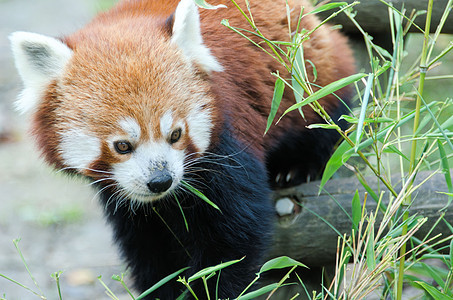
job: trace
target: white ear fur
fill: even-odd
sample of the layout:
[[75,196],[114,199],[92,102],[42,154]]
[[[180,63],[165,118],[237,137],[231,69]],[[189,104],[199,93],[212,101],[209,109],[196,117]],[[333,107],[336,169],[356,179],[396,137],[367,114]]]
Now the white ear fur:
[[176,9],[174,16],[173,31],[171,40],[179,46],[179,47],[190,60],[198,64],[207,73],[214,71],[218,72],[223,71],[223,67],[211,53],[211,52],[203,43],[201,33],[198,9],[193,0],[181,0]]
[[16,103],[17,109],[22,113],[29,112],[35,107],[47,85],[53,80],[61,76],[67,63],[72,56],[73,51],[69,47],[59,40],[39,34],[24,32],[15,32],[10,35],[11,46],[17,69],[24,83],[24,89]]

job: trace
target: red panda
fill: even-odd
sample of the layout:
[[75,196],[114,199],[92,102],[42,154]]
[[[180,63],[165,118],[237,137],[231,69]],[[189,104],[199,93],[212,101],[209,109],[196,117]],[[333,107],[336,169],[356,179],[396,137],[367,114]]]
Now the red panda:
[[[214,10],[199,10],[192,0],[122,0],[114,8],[101,14],[79,31],[59,39],[32,33],[16,32],[11,35],[12,48],[17,68],[24,82],[24,90],[17,101],[18,110],[32,114],[31,130],[46,161],[57,169],[88,178],[98,188],[101,202],[123,256],[129,267],[137,289],[142,292],[164,277],[186,266],[191,266],[183,275],[188,276],[205,267],[244,257],[242,261],[220,272],[217,295],[222,299],[236,297],[251,280],[271,240],[273,210],[270,200],[270,188],[296,184],[316,175],[322,168],[339,137],[332,132],[306,129],[307,124],[323,121],[312,110],[304,108],[305,120],[296,112],[288,114],[263,137],[273,92],[274,80],[270,73],[276,71],[287,74],[276,61],[242,37],[220,24],[223,18],[239,28],[249,28],[243,17],[229,0],[216,1],[227,7]],[[321,86],[354,73],[354,62],[346,40],[341,34],[321,25],[304,44],[304,54],[316,67],[318,77],[315,83]],[[254,20],[264,35],[273,40],[289,40],[285,0],[260,0],[251,3]],[[182,293],[183,285],[173,282],[158,289],[149,297],[174,300]],[[338,119],[345,109],[336,96],[331,95],[320,101],[327,111]],[[288,2],[292,10],[292,24],[296,24],[302,5],[307,12],[310,8],[306,0]],[[189,191],[185,183],[191,184],[218,206],[217,210]],[[314,15],[306,15],[301,22],[301,28],[312,29],[320,23]],[[287,89],[281,102],[280,113],[294,103],[294,95]],[[195,282],[193,289],[201,299],[206,295],[203,284]],[[209,280],[209,293],[216,293],[216,280]],[[338,91],[337,96],[348,100],[349,89]]]

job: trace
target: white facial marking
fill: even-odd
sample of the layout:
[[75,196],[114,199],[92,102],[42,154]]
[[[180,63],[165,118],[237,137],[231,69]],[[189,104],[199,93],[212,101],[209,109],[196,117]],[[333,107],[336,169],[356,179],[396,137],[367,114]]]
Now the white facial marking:
[[187,122],[189,129],[189,133],[192,140],[199,150],[202,152],[206,151],[210,144],[211,130],[213,126],[209,110],[197,107],[191,110],[187,118]]
[[24,32],[16,32],[10,35],[11,46],[17,69],[24,83],[24,89],[16,103],[17,109],[22,113],[28,112],[35,108],[41,96],[48,84],[62,75],[67,64],[72,56],[73,52],[67,45],[56,39],[39,34]]
[[203,43],[200,26],[200,21],[198,9],[193,0],[181,0],[177,7],[175,12],[172,37],[171,41],[177,45],[188,59],[198,64],[207,73],[214,71],[219,72],[223,71],[223,67],[211,53],[211,52]]
[[85,169],[101,155],[101,144],[100,140],[96,137],[85,133],[79,130],[72,129],[59,134],[61,135],[60,152],[64,162],[69,167],[82,171]]
[[119,123],[120,127],[125,131],[127,135],[127,139],[133,142],[138,142],[140,138],[141,134],[141,129],[137,121],[134,119],[130,117],[126,117],[126,118],[120,120]]
[[162,136],[168,136],[172,130],[173,121],[172,112],[173,111],[169,110],[161,117],[160,122],[160,128]]
[[[161,198],[178,186],[183,176],[184,151],[174,149],[166,142],[163,141],[159,142],[149,142],[140,146],[132,153],[130,158],[126,161],[119,163],[113,165],[113,177],[118,183],[123,190],[122,194],[132,200],[136,200],[146,202],[152,201]],[[172,185],[165,193],[156,195],[151,193],[146,184],[153,178],[153,171],[160,170],[164,168],[171,174],[173,181]]]

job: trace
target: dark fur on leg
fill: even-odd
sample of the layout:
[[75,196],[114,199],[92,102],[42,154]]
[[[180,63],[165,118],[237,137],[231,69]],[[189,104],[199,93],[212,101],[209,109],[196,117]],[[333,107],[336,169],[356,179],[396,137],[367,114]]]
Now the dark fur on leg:
[[[324,169],[325,165],[332,154],[334,147],[339,141],[341,137],[334,129],[307,129],[302,131],[288,130],[272,149],[267,152],[267,166],[269,174],[270,185],[274,188],[284,188],[297,185],[307,181],[319,179]],[[340,106],[331,117],[343,130],[347,128],[347,122],[343,120],[337,121],[341,115],[349,113],[344,105]],[[318,123],[324,123],[320,119]]]

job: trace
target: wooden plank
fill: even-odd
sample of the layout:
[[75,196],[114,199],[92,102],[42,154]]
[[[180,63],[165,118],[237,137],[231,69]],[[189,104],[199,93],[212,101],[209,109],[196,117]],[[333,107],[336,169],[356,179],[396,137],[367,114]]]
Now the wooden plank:
[[[356,19],[360,25],[364,28],[364,30],[372,35],[377,33],[388,32],[390,29],[388,7],[379,0],[363,0],[353,8],[357,11]],[[406,12],[406,16],[409,16],[413,9],[420,11],[426,11],[428,6],[428,0],[390,0],[392,1],[386,1],[392,3],[394,7],[400,10],[404,6]],[[435,31],[438,24],[447,5],[448,0],[435,0],[433,7],[431,30],[433,32]],[[358,30],[345,14],[340,14],[331,22],[333,23],[342,24],[346,32],[351,33],[358,33]],[[443,32],[446,33],[453,33],[453,16],[450,14],[445,24]],[[425,15],[417,17],[417,18],[415,23],[422,28],[424,28],[425,20]],[[332,13],[328,11],[321,14],[321,16],[325,18]],[[420,32],[412,25],[411,31],[416,32]],[[354,0],[341,0],[350,3],[354,2]]]
[[[287,196],[294,197],[301,202],[300,211],[284,217],[280,217],[276,222],[273,245],[272,249],[269,254],[269,258],[284,255],[292,257],[312,267],[325,266],[334,263],[338,236],[336,232],[327,225],[325,221],[329,223],[342,234],[351,232],[352,222],[339,205],[349,214],[351,214],[351,202],[355,191],[359,190],[363,205],[364,189],[356,178],[343,178],[329,181],[326,185],[323,193],[318,196],[319,182],[313,182],[288,189],[275,192],[275,199],[279,199]],[[428,218],[427,222],[415,236],[423,239],[440,214],[439,210],[447,204],[448,196],[437,192],[447,192],[447,188],[443,174],[436,174],[419,188],[413,196],[413,203],[410,209],[411,215],[416,213]],[[441,221],[432,234],[441,233],[445,236],[451,234],[446,225]],[[368,212],[376,210],[376,203],[368,196],[366,207]],[[452,204],[444,217],[448,222],[453,223],[453,209]],[[368,178],[369,183],[377,192],[378,182],[375,178]],[[429,176],[431,172],[420,172],[416,183]],[[388,204],[390,192],[386,191],[382,202]],[[321,220],[316,214],[320,216],[326,221]],[[397,182],[396,178],[392,181]]]

